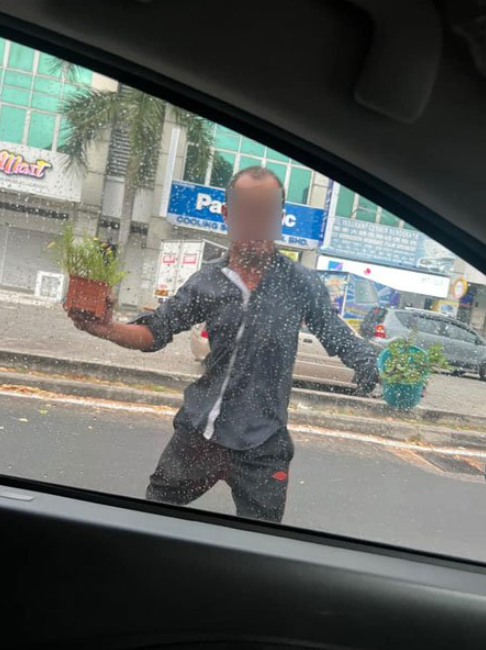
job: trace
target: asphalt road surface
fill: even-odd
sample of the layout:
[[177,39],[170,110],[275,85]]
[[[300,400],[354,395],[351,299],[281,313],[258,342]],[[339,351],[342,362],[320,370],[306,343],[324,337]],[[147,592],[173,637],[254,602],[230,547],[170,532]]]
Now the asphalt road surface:
[[[486,561],[486,484],[483,477],[484,459],[455,457],[386,447],[374,444],[324,435],[295,433],[296,453],[292,468],[285,522],[292,525],[446,554]],[[124,495],[143,497],[148,478],[172,430],[171,417],[166,414],[130,412],[122,405],[113,405],[120,410],[108,410],[92,404],[84,405],[26,397],[0,395],[0,473],[30,478]],[[223,482],[193,505],[209,510],[228,513],[234,512],[229,489]]]

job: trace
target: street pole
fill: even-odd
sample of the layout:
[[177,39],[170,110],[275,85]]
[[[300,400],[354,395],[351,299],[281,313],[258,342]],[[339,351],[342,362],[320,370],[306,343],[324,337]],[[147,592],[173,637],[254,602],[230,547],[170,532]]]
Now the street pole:
[[168,209],[174,173],[181,128],[175,125],[172,130],[170,144],[164,178],[161,200],[159,211],[159,216],[166,217]]

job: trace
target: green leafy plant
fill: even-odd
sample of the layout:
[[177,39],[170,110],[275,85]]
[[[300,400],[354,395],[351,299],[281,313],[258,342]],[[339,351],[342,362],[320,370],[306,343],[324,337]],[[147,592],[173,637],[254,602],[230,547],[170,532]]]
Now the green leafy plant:
[[119,262],[111,250],[104,250],[102,244],[98,238],[90,237],[86,234],[79,240],[77,240],[72,225],[67,225],[63,229],[59,237],[48,246],[56,256],[59,265],[64,272],[71,276],[81,277],[90,280],[105,283],[112,287],[122,280],[128,273],[121,270]]
[[[59,150],[66,155],[66,169],[84,175],[88,169],[89,150],[103,140],[103,135],[109,128],[114,152],[117,139],[123,141],[129,152],[124,171],[124,185],[118,242],[120,258],[124,257],[129,238],[134,202],[139,189],[153,187],[161,150],[161,144],[166,117],[169,112],[177,124],[185,129],[188,140],[192,145],[192,166],[198,175],[205,171],[212,157],[213,133],[213,124],[201,117],[131,87],[120,85],[117,90],[100,90],[87,86],[79,88],[75,94],[64,100],[60,109],[65,118],[65,126],[62,131],[63,143]],[[72,63],[59,60],[52,63],[54,70],[68,79],[76,78],[79,69]],[[108,158],[108,173],[113,160]]]
[[432,346],[426,351],[414,347],[413,340],[404,338],[399,338],[391,342],[387,348],[388,354],[385,359],[381,373],[382,379],[389,384],[425,384],[432,372],[440,370],[449,370],[450,367],[443,353],[443,346],[439,345]]

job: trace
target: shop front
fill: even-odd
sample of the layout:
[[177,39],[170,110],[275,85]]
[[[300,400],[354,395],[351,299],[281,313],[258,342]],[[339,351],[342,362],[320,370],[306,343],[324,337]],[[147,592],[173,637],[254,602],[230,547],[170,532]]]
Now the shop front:
[[[418,308],[425,308],[427,300],[447,299],[449,292],[450,278],[446,276],[420,272],[324,255],[320,255],[317,264],[317,270],[329,277],[341,278],[340,283],[341,291],[334,290],[334,294],[340,297],[341,302],[337,305],[340,312],[352,326],[356,326],[359,320],[363,318],[369,309],[375,306],[412,306]],[[337,287],[339,283],[336,279],[334,283]]]
[[47,251],[47,247],[62,224],[70,215],[74,203],[79,202],[81,198],[81,179],[64,171],[64,155],[58,153],[24,146],[0,142],[0,286],[33,292],[36,288],[39,273],[58,273],[58,268],[52,257]]

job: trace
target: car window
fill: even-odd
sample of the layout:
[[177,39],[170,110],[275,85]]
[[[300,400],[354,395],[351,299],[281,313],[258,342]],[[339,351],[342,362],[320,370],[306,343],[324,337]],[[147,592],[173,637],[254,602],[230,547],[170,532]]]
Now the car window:
[[[6,39],[0,39],[0,358],[0,473],[56,484],[215,512],[411,548],[486,561],[486,552],[477,526],[485,495],[486,347],[460,345],[486,333],[486,278],[458,256],[408,223],[406,214],[397,214],[270,145],[263,131],[259,141],[233,129],[90,70]],[[299,331],[313,333],[312,344],[299,338]],[[321,344],[329,354],[313,353]]]
[[441,320],[428,317],[417,316],[413,320],[413,328],[416,328],[418,332],[426,334],[441,335],[444,331],[444,324]]
[[445,335],[452,339],[456,340],[475,344],[477,340],[477,336],[473,333],[462,327],[456,325],[452,323],[446,323],[444,330]]
[[404,312],[396,312],[395,314],[400,324],[407,328],[413,328],[414,326],[415,319],[413,318],[412,314]]

